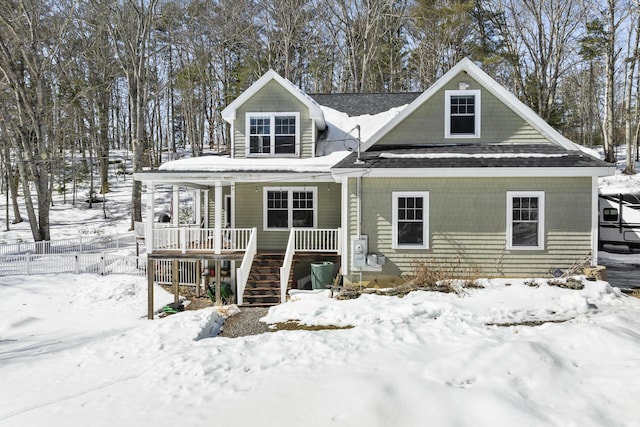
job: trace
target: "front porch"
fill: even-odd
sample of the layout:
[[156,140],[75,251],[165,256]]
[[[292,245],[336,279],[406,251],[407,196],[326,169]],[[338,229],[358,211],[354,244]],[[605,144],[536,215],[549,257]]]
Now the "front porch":
[[[226,176],[219,180],[212,180],[210,174],[180,174],[157,174],[158,181],[146,180],[146,220],[143,232],[147,255],[165,271],[174,271],[173,260],[178,260],[178,271],[167,284],[167,277],[163,275],[164,285],[171,285],[185,277],[195,278],[188,285],[202,286],[202,271],[220,271],[220,263],[230,275],[214,279],[218,290],[222,281],[229,283],[238,305],[275,304],[286,301],[287,293],[295,279],[294,260],[296,253],[331,254],[340,259],[344,238],[341,228],[341,185],[330,181],[329,177],[315,177],[310,181],[297,177],[292,185],[291,176],[278,176],[282,183],[274,179],[263,182],[256,181],[257,177],[242,176],[243,181]],[[257,254],[266,252],[279,253],[277,261],[269,260],[269,275],[259,272],[263,257],[256,261]],[[149,274],[149,283],[159,283],[157,271]],[[261,291],[271,296],[260,295]],[[260,180],[267,179],[261,175]]]
[[[195,277],[195,284],[199,292],[202,280],[202,269],[214,265],[215,278],[216,302],[220,304],[221,271],[223,263],[230,264],[230,277],[225,279],[229,280],[238,305],[272,305],[287,301],[287,293],[295,279],[293,267],[296,259],[296,254],[304,254],[305,259],[313,260],[313,254],[317,254],[316,261],[323,259],[323,255],[334,254],[337,260],[342,253],[341,229],[322,229],[294,228],[290,230],[287,245],[276,265],[270,260],[270,283],[266,284],[255,272],[265,267],[257,261],[258,251],[258,233],[256,228],[244,229],[220,228],[198,228],[190,226],[176,227],[153,223],[151,231],[146,234],[151,237],[151,244],[147,243],[148,259],[148,318],[153,319],[153,286],[157,281],[156,266],[163,262],[171,262],[171,280],[176,301],[178,297],[178,284],[180,276]],[[179,261],[192,261],[190,265],[197,270],[189,274],[180,270]]]

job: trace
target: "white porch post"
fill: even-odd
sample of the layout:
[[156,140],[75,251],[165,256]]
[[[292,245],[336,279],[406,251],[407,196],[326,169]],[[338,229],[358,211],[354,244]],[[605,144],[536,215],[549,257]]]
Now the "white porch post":
[[155,202],[154,197],[155,187],[153,182],[149,182],[146,186],[147,206],[145,231],[145,235],[146,253],[150,255],[153,251],[153,233],[154,215],[155,209],[154,204]]
[[204,228],[209,228],[209,190],[207,189],[203,190],[204,208],[203,217],[204,215]]
[[172,203],[171,222],[175,227],[179,226],[179,186],[174,185],[172,188]]
[[202,226],[203,221],[202,210],[202,190],[198,189],[196,190],[195,191],[195,207],[194,205],[195,219],[196,223],[198,226]]
[[349,242],[349,220],[348,213],[350,212],[349,199],[349,178],[345,177],[342,177],[341,182],[341,231],[338,237],[341,241],[341,246],[342,250],[341,255],[342,276],[349,274],[349,253],[350,249]]
[[215,181],[214,204],[214,250],[216,254],[220,254],[222,247],[222,213],[223,203],[222,190],[222,186],[220,181]]
[[230,188],[231,206],[230,212],[227,212],[227,221],[229,225],[232,229],[236,227],[235,220],[235,184],[232,184]]

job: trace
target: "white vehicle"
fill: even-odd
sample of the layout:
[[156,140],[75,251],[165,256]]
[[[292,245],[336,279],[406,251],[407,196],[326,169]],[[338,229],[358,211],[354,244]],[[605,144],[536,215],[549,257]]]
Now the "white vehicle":
[[626,245],[629,249],[636,248],[640,248],[640,194],[613,194],[607,195],[599,194],[599,248],[602,248],[604,244],[621,245]]

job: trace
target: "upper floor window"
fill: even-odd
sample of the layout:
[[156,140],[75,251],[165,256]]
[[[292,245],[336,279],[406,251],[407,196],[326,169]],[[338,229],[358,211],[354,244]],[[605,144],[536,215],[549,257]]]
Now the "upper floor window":
[[532,249],[537,250],[544,249],[544,229],[545,205],[544,192],[538,191],[530,192],[507,192],[507,249]]
[[447,90],[445,93],[445,138],[475,138],[480,137],[480,119],[481,115],[480,90]]
[[270,156],[294,156],[298,154],[299,138],[299,113],[296,112],[292,113],[247,113],[247,138],[248,142],[246,152],[247,156],[263,155]]

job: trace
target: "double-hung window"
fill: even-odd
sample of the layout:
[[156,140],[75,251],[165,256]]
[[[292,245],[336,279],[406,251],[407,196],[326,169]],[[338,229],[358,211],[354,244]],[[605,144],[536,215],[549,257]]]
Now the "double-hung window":
[[507,249],[540,250],[544,249],[544,221],[545,205],[544,192],[538,191],[531,192],[507,192]]
[[264,189],[264,230],[285,230],[295,227],[312,228],[316,227],[317,221],[317,188],[295,187],[268,187]]
[[247,113],[247,138],[248,142],[246,152],[247,156],[294,156],[298,154],[299,138],[299,113],[295,112],[291,113]]
[[447,90],[445,93],[445,138],[476,138],[480,137],[481,114],[480,94],[480,90]]
[[429,236],[428,232],[429,224],[428,220],[429,216],[429,192],[393,192],[392,209],[392,230],[393,248],[404,248],[425,249],[429,247]]

